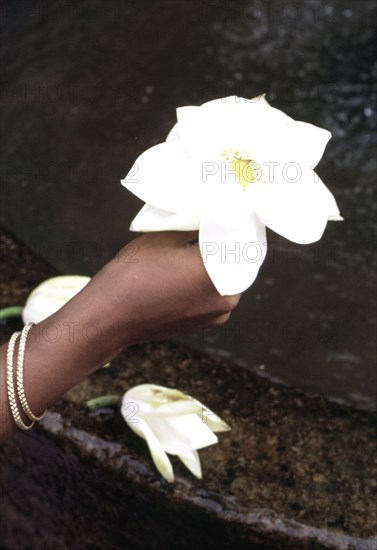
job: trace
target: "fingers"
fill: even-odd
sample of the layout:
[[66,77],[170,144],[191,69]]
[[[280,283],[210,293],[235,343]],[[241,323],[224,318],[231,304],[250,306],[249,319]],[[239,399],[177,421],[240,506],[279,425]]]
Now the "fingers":
[[167,245],[184,245],[193,243],[198,242],[198,231],[157,231],[159,232],[144,233],[140,238],[147,241],[156,242]]
[[198,244],[199,238],[199,232],[197,231],[189,231],[185,232],[180,232],[183,233],[182,237],[183,241],[190,245],[194,244]]
[[229,319],[231,315],[231,311],[227,313],[222,315],[215,318],[211,321],[211,327],[215,328],[223,326]]
[[236,308],[240,300],[241,296],[241,294],[234,294],[236,295],[232,295],[224,296],[222,297],[224,305],[227,311],[231,312],[232,311]]

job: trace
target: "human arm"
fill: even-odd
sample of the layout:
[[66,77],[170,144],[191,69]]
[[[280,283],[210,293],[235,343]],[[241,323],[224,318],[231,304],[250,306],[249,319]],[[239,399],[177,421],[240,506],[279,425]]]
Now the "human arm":
[[[95,275],[84,289],[57,312],[31,329],[26,346],[24,376],[25,393],[31,410],[38,414],[55,402],[62,394],[116,356],[123,349],[135,343],[165,338],[181,333],[219,326],[227,320],[231,310],[238,304],[239,296],[221,297],[211,282],[204,268],[198,247],[193,242],[197,235],[189,232],[163,232],[146,234],[132,241],[133,253],[130,257],[130,244],[123,249]],[[5,373],[7,344],[0,348],[0,393],[1,397],[0,442],[5,441],[16,429],[11,415],[7,398]]]

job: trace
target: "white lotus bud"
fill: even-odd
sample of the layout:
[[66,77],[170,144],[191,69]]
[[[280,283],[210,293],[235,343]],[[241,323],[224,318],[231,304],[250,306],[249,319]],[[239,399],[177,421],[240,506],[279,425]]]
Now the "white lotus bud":
[[22,318],[24,323],[32,322],[37,323],[45,319],[57,311],[87,285],[91,278],[83,276],[58,276],[46,280],[34,289],[29,296],[22,312]]
[[171,463],[166,453],[178,456],[188,469],[198,478],[202,478],[201,465],[197,450],[219,442],[214,432],[229,431],[230,427],[214,413],[200,402],[178,390],[151,384],[143,384],[132,388],[123,396],[121,411],[124,418],[131,429],[146,441],[157,469],[168,482],[174,482],[174,476]]

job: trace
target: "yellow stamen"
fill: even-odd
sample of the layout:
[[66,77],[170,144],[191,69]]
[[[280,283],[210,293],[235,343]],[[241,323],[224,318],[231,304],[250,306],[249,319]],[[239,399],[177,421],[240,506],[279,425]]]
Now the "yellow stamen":
[[223,158],[227,161],[232,169],[235,173],[237,181],[240,183],[244,190],[252,183],[259,181],[265,183],[265,179],[259,165],[254,161],[249,153],[241,151],[237,149],[227,149],[222,154]]

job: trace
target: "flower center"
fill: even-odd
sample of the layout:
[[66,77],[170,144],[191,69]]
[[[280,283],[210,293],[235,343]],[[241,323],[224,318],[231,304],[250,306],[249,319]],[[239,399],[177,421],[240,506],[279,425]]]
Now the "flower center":
[[252,157],[252,155],[247,151],[243,151],[230,148],[223,151],[221,155],[229,164],[231,168],[235,173],[238,184],[239,182],[245,191],[251,183],[259,181],[265,183],[265,179],[260,166]]

